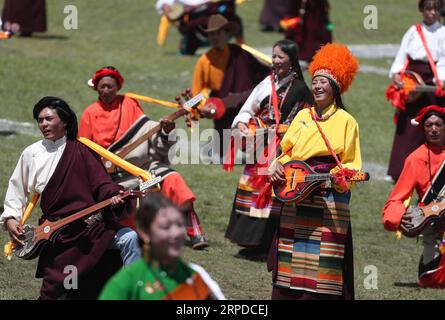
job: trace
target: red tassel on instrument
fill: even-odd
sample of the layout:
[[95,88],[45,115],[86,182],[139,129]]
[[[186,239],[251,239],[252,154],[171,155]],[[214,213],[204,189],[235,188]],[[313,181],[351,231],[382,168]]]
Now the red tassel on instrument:
[[264,187],[258,197],[255,208],[256,207],[258,209],[262,209],[266,208],[269,203],[271,202],[272,198],[272,183],[270,182],[268,182]]
[[232,172],[234,168],[235,157],[234,142],[234,137],[232,136],[229,143],[229,148],[228,148],[226,156],[224,160],[223,166],[223,170],[227,171],[228,172]]
[[394,107],[401,110],[401,111],[405,111],[406,110],[405,106],[406,96],[403,89],[397,88],[393,82],[387,89],[385,93],[385,96],[387,100],[389,100]]

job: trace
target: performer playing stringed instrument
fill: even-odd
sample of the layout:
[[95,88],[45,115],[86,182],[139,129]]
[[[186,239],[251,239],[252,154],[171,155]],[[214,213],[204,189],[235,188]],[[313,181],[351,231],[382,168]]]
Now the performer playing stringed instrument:
[[213,119],[215,129],[219,136],[215,134],[213,144],[213,155],[222,157],[224,153],[224,132],[229,133],[232,123],[235,117],[255,86],[261,82],[270,72],[270,68],[258,60],[250,53],[236,45],[228,43],[231,34],[235,32],[236,26],[233,22],[229,22],[224,16],[217,14],[211,16],[205,30],[212,48],[200,57],[195,66],[193,77],[193,83],[192,90],[194,96],[205,91],[209,91],[210,98],[202,109],[202,116]]
[[[306,62],[305,68],[316,52],[322,45],[332,42],[332,33],[333,27],[329,17],[331,8],[328,0],[293,0],[293,6],[287,19],[282,20],[280,24],[285,28],[286,24],[290,25],[285,31],[285,38],[294,41],[298,44],[300,52],[299,59]],[[294,22],[293,24],[288,22]]]
[[348,169],[361,170],[361,160],[358,125],[355,119],[346,111],[340,94],[347,91],[358,69],[358,62],[344,45],[336,44],[329,44],[322,47],[315,56],[309,67],[312,78],[312,92],[315,102],[313,106],[302,110],[295,117],[281,142],[282,153],[272,171],[271,182],[275,184],[286,181],[282,165],[292,160],[306,161],[317,173],[338,173],[332,187],[327,186],[316,189],[298,205],[290,202],[283,204],[276,239],[271,249],[268,264],[269,270],[273,272],[272,299],[354,299],[354,289],[352,247],[352,237],[349,212],[350,188],[347,178]]
[[[288,126],[294,118],[302,104],[312,104],[311,94],[304,80],[298,61],[298,51],[295,43],[288,40],[281,40],[274,44],[272,59],[274,72],[265,78],[257,85],[233,121],[232,128],[244,136],[250,135],[248,124],[262,124],[255,129],[258,133],[262,132],[266,134],[277,131],[277,136],[282,137],[285,131],[280,131],[279,128]],[[263,208],[259,209],[255,208],[258,196],[265,183],[265,176],[259,172],[263,169],[267,169],[268,164],[261,160],[259,156],[254,162],[246,165],[237,188],[230,219],[225,236],[233,242],[245,248],[240,250],[240,254],[248,256],[266,254],[269,249],[277,222],[277,214],[281,205],[278,201],[272,201]],[[235,151],[233,144],[225,163],[225,167],[229,172],[233,163]],[[257,155],[266,154],[265,150],[256,150]],[[276,145],[276,141],[270,142]]]
[[[112,67],[105,67],[97,71],[92,79],[93,88],[98,91],[99,97],[97,101],[85,109],[80,120],[79,136],[87,138],[117,154],[145,133],[159,125],[161,130],[156,131],[146,142],[128,154],[123,158],[163,178],[161,185],[161,193],[187,212],[188,232],[193,249],[202,249],[209,246],[203,236],[198,217],[194,209],[193,204],[196,198],[180,174],[169,167],[168,151],[175,142],[174,133],[175,124],[170,120],[161,118],[160,123],[152,120],[146,116],[137,101],[126,96],[122,96],[117,93],[122,87],[124,80],[119,71]],[[127,188],[139,184],[137,179],[124,171],[111,173],[113,180]],[[134,228],[134,221],[129,224]]]
[[[408,155],[425,142],[424,137],[415,127],[411,125],[410,120],[415,117],[421,108],[433,104],[445,106],[443,82],[445,78],[445,28],[440,22],[440,12],[443,7],[443,0],[422,0],[417,3],[423,18],[423,22],[413,26],[405,33],[400,48],[390,70],[390,76],[393,80],[393,84],[387,89],[386,96],[396,109],[395,119],[396,123],[396,130],[387,174],[397,181],[402,169],[404,161]],[[413,83],[415,87],[422,82],[431,87],[436,87],[435,92],[417,92],[407,95],[404,87],[406,82]],[[412,72],[420,76],[420,82],[412,76]]]
[[[40,205],[43,212],[40,224],[48,220],[52,222],[61,220],[95,204],[110,198],[114,207],[111,211],[106,208],[86,220],[82,219],[73,222],[63,229],[53,243],[48,243],[40,254],[36,276],[43,279],[40,295],[40,299],[57,299],[65,294],[74,295],[89,294],[81,297],[94,299],[106,279],[120,267],[121,263],[111,264],[103,260],[105,252],[113,245],[120,248],[116,234],[122,227],[118,222],[121,218],[115,217],[112,213],[121,214],[132,209],[127,205],[125,212],[121,206],[124,202],[121,198],[123,188],[113,182],[96,156],[85,146],[77,140],[77,121],[76,116],[67,103],[57,97],[44,97],[34,107],[33,114],[44,137],[24,150],[10,179],[4,203],[5,209],[0,218],[0,222],[10,234],[11,239],[18,246],[22,245],[23,228],[20,222],[27,200],[33,192],[41,195]],[[66,277],[65,268],[68,264],[75,266],[79,277],[79,290],[66,290],[63,284]],[[83,281],[91,276],[90,281]]]
[[160,194],[157,193],[140,198],[140,204],[137,214],[138,233],[143,241],[143,259],[122,270],[111,279],[104,288],[99,299],[104,300],[190,300],[225,299],[218,285],[201,266],[183,261],[181,257],[186,233],[184,217],[177,207]]
[[[389,231],[396,231],[402,227],[408,230],[415,227],[411,210],[407,210],[414,189],[422,201],[417,205],[421,207],[429,204],[431,200],[436,198],[443,187],[444,183],[443,178],[439,181],[434,177],[438,175],[444,176],[438,169],[443,169],[445,158],[445,109],[435,105],[431,105],[422,109],[415,119],[415,123],[425,136],[426,142],[409,155],[406,160],[401,174],[388,200],[383,209],[382,221],[385,229]],[[441,250],[444,230],[440,224],[433,227],[428,225],[422,232],[424,249],[419,264],[419,285],[431,287],[445,287],[445,256]]]

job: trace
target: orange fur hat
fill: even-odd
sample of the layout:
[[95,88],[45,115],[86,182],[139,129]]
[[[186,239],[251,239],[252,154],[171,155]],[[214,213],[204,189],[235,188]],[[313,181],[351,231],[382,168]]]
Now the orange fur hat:
[[319,49],[313,58],[309,68],[312,78],[319,76],[324,76],[334,81],[339,87],[342,94],[347,91],[357,72],[359,67],[358,61],[351,53],[345,45],[331,43],[325,45]]

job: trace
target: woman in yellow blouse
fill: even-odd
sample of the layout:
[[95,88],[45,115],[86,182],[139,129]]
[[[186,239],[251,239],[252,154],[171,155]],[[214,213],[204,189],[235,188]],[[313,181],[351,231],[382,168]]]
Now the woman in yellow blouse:
[[315,171],[337,173],[336,184],[332,188],[326,185],[316,189],[300,203],[285,203],[282,209],[275,247],[271,252],[268,263],[269,270],[273,271],[273,299],[354,299],[352,242],[349,207],[350,192],[348,184],[342,174],[346,168],[360,170],[361,161],[358,124],[352,116],[346,111],[340,95],[347,90],[358,69],[358,63],[345,46],[337,44],[329,44],[319,49],[310,66],[312,78],[312,93],[315,101],[314,106],[303,109],[296,116],[281,143],[282,153],[277,162],[271,178],[271,183],[279,183],[285,180],[283,164],[291,160],[301,160],[310,165]]

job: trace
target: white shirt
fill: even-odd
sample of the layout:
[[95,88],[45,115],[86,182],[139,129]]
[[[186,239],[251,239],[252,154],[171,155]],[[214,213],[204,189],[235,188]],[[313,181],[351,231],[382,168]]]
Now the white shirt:
[[4,211],[0,217],[0,225],[4,224],[7,217],[13,217],[20,222],[22,215],[26,208],[30,195],[34,193],[41,194],[45,188],[49,180],[53,174],[58,163],[64,151],[66,144],[66,136],[54,142],[50,140],[41,140],[27,147],[22,153],[14,171],[9,181],[4,203]]
[[[406,62],[407,56],[414,60],[419,60],[428,62],[428,60],[426,52],[420,37],[415,26],[411,26],[402,39],[401,45],[390,70],[389,76],[391,77],[402,70]],[[439,79],[445,80],[445,28],[439,21],[429,26],[425,25],[422,21],[421,27],[425,37],[427,44],[437,68]]]
[[211,291],[212,294],[214,299],[219,300],[226,300],[226,299],[219,286],[217,282],[213,280],[203,267],[199,265],[192,263],[188,263],[189,267],[191,267],[194,271],[198,272]]
[[163,14],[162,7],[165,5],[171,6],[175,3],[177,3],[181,4],[185,6],[198,6],[211,1],[212,0],[158,0],[156,3],[156,9],[158,12],[158,13],[162,15]]
[[[241,122],[247,124],[251,118],[255,116],[260,110],[260,104],[266,97],[271,95],[272,89],[271,81],[270,80],[270,76],[268,76],[256,86],[246,101],[243,105],[238,114],[235,118],[232,124],[232,128],[235,128],[238,123]],[[291,74],[279,81],[275,80],[276,90],[285,85],[292,79],[292,74]]]

